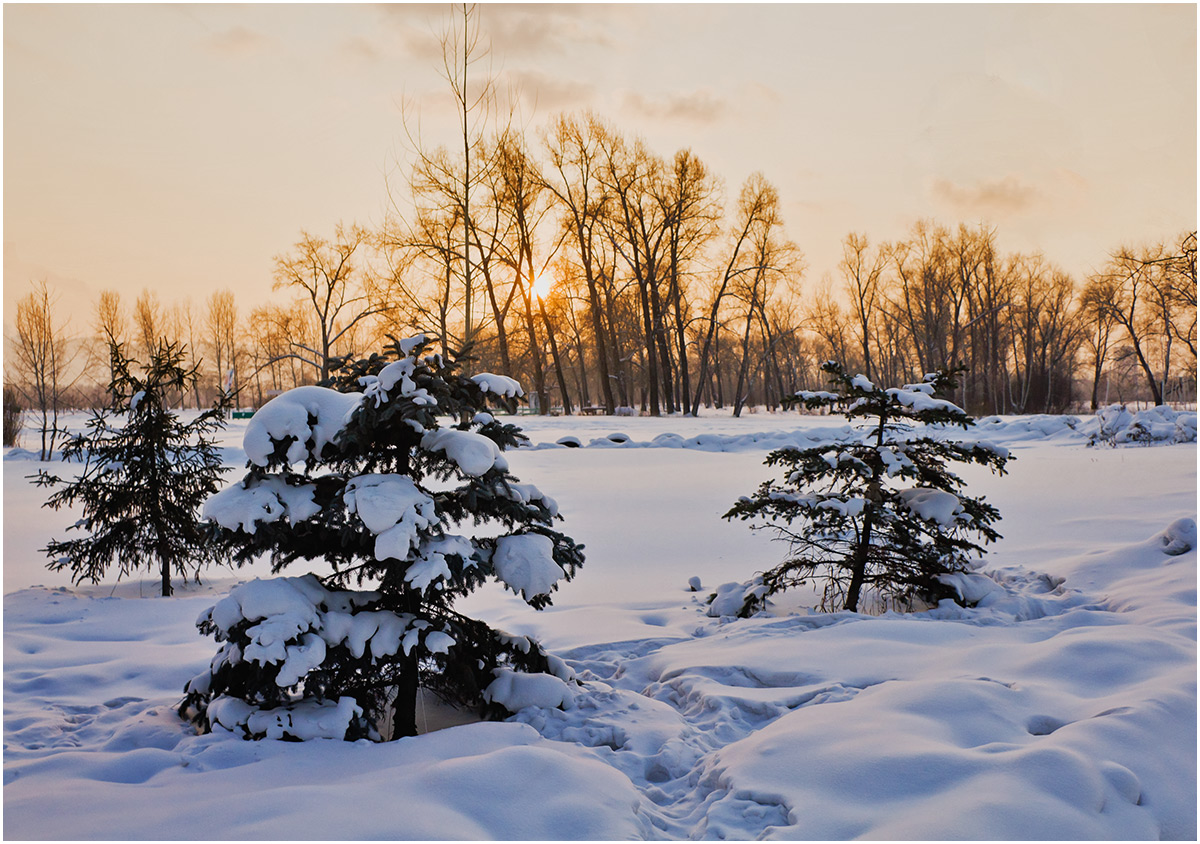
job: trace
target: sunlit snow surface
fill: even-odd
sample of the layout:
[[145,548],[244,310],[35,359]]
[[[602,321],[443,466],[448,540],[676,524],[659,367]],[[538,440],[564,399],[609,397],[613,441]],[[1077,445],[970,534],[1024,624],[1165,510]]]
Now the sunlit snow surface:
[[[760,464],[768,449],[845,434],[839,418],[757,413],[740,419],[520,418],[537,448],[506,453],[514,474],[557,499],[564,530],[586,546],[587,563],[572,583],[561,583],[551,608],[538,614],[497,583],[479,589],[461,608],[514,634],[535,634],[584,681],[568,690],[512,689],[510,700],[559,701],[564,708],[527,707],[510,723],[466,724],[385,745],[319,740],[302,743],[197,736],[173,714],[185,683],[208,665],[216,646],[194,628],[195,618],[239,581],[270,574],[265,566],[211,571],[204,582],[157,599],[154,579],[80,588],[45,570],[38,550],[77,517],[38,508],[45,494],[23,479],[37,464],[11,452],[4,463],[4,833],[7,838],[533,838],[1196,838],[1195,561],[1196,495],[1196,444],[1086,448],[1088,417],[1073,427],[1049,417],[986,422],[968,436],[1010,448],[1017,459],[1004,479],[973,466],[963,471],[970,491],[999,506],[1001,539],[980,570],[957,584],[978,608],[939,608],[913,617],[808,613],[813,595],[785,596],[771,615],[747,620],[709,618],[703,600],[720,584],[748,578],[782,559],[783,546],[718,516],[772,473]],[[224,434],[229,483],[242,476],[241,421]],[[580,450],[552,445],[565,435],[579,438]],[[1155,433],[1172,434],[1178,420],[1161,420]],[[432,706],[422,715],[432,729],[440,716]]]

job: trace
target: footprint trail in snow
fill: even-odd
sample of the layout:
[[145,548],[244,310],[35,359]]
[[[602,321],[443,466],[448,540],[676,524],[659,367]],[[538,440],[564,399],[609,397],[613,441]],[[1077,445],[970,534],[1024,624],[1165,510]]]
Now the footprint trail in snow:
[[[1191,823],[1185,813],[1164,822],[1155,818],[1152,792],[1185,760],[1147,760],[1137,747],[1165,727],[1164,712],[1195,704],[1160,681],[1186,667],[1195,649],[1170,630],[1174,622],[1146,625],[1111,595],[1088,595],[1059,578],[1009,565],[965,578],[980,606],[966,609],[947,603],[926,613],[870,617],[847,613],[738,620],[706,618],[699,600],[681,609],[676,631],[692,617],[694,634],[587,646],[560,652],[585,683],[572,709],[527,708],[516,716],[548,738],[583,745],[638,786],[653,833],[663,839],[912,837],[955,838],[987,832],[1002,837],[1101,837],[1116,830],[1131,838],[1170,836]],[[1163,564],[1157,538],[1114,553],[1144,558],[1149,577]],[[1119,639],[1140,655],[1098,666],[1087,657]],[[962,808],[954,813],[932,811],[949,798]]]

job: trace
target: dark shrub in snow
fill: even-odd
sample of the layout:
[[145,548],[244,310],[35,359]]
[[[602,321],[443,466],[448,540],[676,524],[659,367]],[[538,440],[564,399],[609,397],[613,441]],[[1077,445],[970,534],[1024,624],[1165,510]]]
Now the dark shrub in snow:
[[42,470],[35,478],[39,486],[62,486],[44,504],[56,510],[66,505],[81,504],[84,517],[67,529],[87,532],[86,537],[50,542],[46,549],[51,570],[70,569],[74,582],[98,581],[113,564],[123,576],[145,565],[160,570],[163,597],[171,594],[171,572],[185,576],[216,560],[213,548],[205,543],[197,514],[202,502],[217,490],[224,469],[211,436],[224,426],[224,397],[212,408],[185,425],[170,408],[169,399],[192,388],[197,371],[183,369],[184,348],[177,344],[163,344],[153,351],[141,377],[135,374],[119,343],[110,346],[112,380],[108,388],[110,406],[89,418],[86,432],[69,438],[62,449],[63,460],[83,462],[81,474],[71,483]]
[[[889,389],[878,388],[861,375],[849,377],[840,365],[830,361],[821,368],[830,375],[832,391],[802,391],[784,402],[813,408],[842,406],[847,418],[870,420],[855,438],[805,449],[790,447],[772,451],[765,463],[784,468],[782,482],[765,482],[754,497],[743,497],[724,517],[765,518],[791,548],[788,559],[764,574],[759,588],[745,590],[740,615],[755,612],[764,597],[812,580],[825,583],[821,608],[857,610],[862,595],[875,592],[885,606],[908,607],[917,599],[928,601],[957,596],[948,576],[968,570],[973,557],[984,552],[980,544],[1000,538],[992,526],[1000,514],[982,499],[962,495],[963,482],[946,467],[949,462],[979,463],[1003,475],[1008,450],[983,442],[956,441],[940,432],[919,432],[912,424],[970,427],[973,423],[962,409],[936,395],[950,393],[955,384],[945,372],[926,376],[924,383]],[[733,591],[720,597],[728,603]]]
[[3,389],[2,436],[2,443],[4,447],[15,447],[23,426],[23,410],[16,389],[6,385]]
[[[362,392],[341,392],[321,386],[298,387],[268,402],[250,421],[243,441],[250,468],[244,480],[211,498],[204,507],[216,537],[240,564],[266,552],[277,572],[297,559],[327,561],[330,574],[245,583],[201,616],[199,626],[223,643],[209,670],[189,683],[182,711],[206,729],[223,727],[250,737],[396,737],[415,734],[416,692],[421,685],[455,703],[479,706],[488,714],[504,714],[531,700],[557,706],[570,700],[568,669],[526,637],[510,637],[455,611],[453,602],[494,577],[539,610],[550,603],[550,593],[583,562],[581,547],[553,528],[558,506],[549,496],[511,476],[503,452],[525,439],[517,427],[497,421],[487,410],[488,403],[512,409],[523,391],[514,380],[486,373],[465,378],[442,355],[421,356],[427,340],[422,336],[395,343],[387,355],[349,364],[333,383]],[[473,527],[471,537],[456,532],[463,523]]]

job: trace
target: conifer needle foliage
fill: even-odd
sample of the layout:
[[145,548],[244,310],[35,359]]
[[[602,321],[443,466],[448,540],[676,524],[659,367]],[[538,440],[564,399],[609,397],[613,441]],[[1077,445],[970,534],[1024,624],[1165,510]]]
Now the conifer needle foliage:
[[967,571],[999,533],[992,526],[1001,516],[994,506],[963,493],[964,481],[950,470],[951,463],[980,464],[1001,475],[1010,456],[1005,449],[984,442],[955,439],[952,430],[975,424],[961,408],[940,396],[951,395],[955,385],[952,372],[927,375],[922,383],[896,388],[878,388],[862,375],[850,377],[841,365],[831,361],[821,367],[830,377],[830,391],[800,391],[786,401],[812,409],[840,407],[848,419],[868,422],[847,440],[805,449],[790,447],[771,452],[765,464],[783,469],[782,480],[765,482],[753,497],[742,497],[724,518],[761,519],[789,544],[789,556],[762,576],[765,589],[747,599],[743,614],[755,611],[763,591],[767,596],[813,581],[823,585],[822,609],[857,610],[864,595],[873,592],[883,606],[910,607],[918,600],[930,602],[955,595],[945,576]]
[[[569,580],[583,561],[582,547],[554,527],[559,517],[555,500],[512,476],[503,453],[526,439],[517,427],[495,418],[489,408],[513,409],[522,389],[503,375],[461,375],[456,361],[425,352],[429,340],[422,336],[393,342],[383,354],[344,363],[328,382],[338,389],[312,385],[291,390],[261,407],[248,425],[244,444],[248,459],[246,478],[212,498],[205,507],[214,537],[239,565],[266,554],[277,573],[298,560],[316,566],[320,574],[253,582],[238,588],[199,619],[200,629],[223,643],[209,670],[189,683],[181,712],[206,730],[227,729],[247,737],[385,739],[415,734],[418,687],[488,714],[507,714],[514,694],[566,692],[570,671],[526,636],[509,636],[455,610],[455,601],[495,578],[536,609],[547,606],[559,580]],[[523,681],[536,674],[536,690]]]
[[199,568],[216,561],[214,549],[207,544],[199,526],[199,508],[218,489],[223,466],[212,436],[224,426],[225,398],[187,424],[170,408],[170,399],[188,391],[197,376],[196,368],[184,368],[184,347],[174,343],[159,344],[140,376],[119,344],[110,344],[112,379],[108,388],[109,406],[92,414],[84,433],[69,437],[62,449],[63,461],[84,464],[78,478],[69,481],[41,470],[33,479],[38,486],[60,487],[43,505],[56,510],[79,503],[83,517],[68,529],[87,533],[77,538],[51,541],[45,549],[51,570],[71,570],[73,582],[98,582],[114,565],[122,578],[143,567],[160,570],[163,597],[172,594],[171,574],[198,576]]

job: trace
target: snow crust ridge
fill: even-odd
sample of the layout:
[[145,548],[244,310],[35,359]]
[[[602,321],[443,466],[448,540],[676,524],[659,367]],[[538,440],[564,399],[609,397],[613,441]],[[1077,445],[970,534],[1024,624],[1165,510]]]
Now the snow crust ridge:
[[[1196,442],[1197,414],[1191,411],[1179,411],[1163,406],[1132,412],[1120,405],[1111,405],[1088,417],[1061,415],[991,416],[978,419],[972,431],[988,438],[971,441],[990,450],[1007,453],[1006,445],[1044,440],[1117,445],[1145,445]],[[825,443],[852,441],[863,435],[848,425],[837,427],[813,427],[731,434],[712,432],[687,437],[670,431],[659,433],[647,441],[634,440],[625,435],[593,438],[587,441],[576,435],[559,436],[554,442],[541,442],[527,447],[537,449],[564,447],[605,448],[679,448],[713,452],[732,452],[775,449],[785,447],[808,448]],[[909,385],[902,390],[890,389],[901,403],[917,409],[949,409],[957,406],[927,395],[928,385]],[[917,427],[922,435],[939,436],[940,426]],[[822,391],[800,391],[800,397],[827,397],[833,395]],[[962,430],[955,428],[956,437]]]

